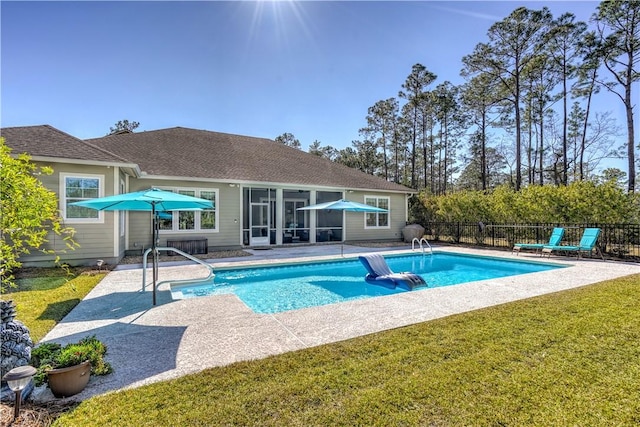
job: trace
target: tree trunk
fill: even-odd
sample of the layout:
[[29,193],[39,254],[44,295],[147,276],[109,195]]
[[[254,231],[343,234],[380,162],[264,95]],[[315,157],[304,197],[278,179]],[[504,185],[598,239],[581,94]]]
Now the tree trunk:
[[533,184],[534,173],[533,160],[533,125],[533,115],[531,101],[530,99],[529,104],[528,115],[527,119],[528,123],[528,131],[527,138],[528,136],[527,147],[527,151],[526,155],[527,159],[527,174],[528,184],[531,185]]
[[447,172],[448,162],[448,138],[447,117],[445,113],[444,120],[444,161],[443,184],[443,194],[446,194],[447,188],[447,176],[448,170]]
[[411,188],[416,188],[415,163],[416,165],[416,150],[417,128],[417,109],[418,108],[414,107],[413,130],[412,140],[411,159]]
[[568,161],[567,128],[567,115],[568,117],[567,108],[567,79],[566,62],[563,62],[563,128],[563,168],[562,177],[563,185],[567,186],[568,182]]
[[522,181],[521,170],[521,127],[521,121],[519,103],[519,83],[516,83],[515,110],[516,143],[516,173],[515,190],[518,191],[520,190]]
[[383,129],[382,134],[382,148],[383,152],[384,170],[384,174],[385,180],[388,180],[388,160],[386,148],[387,144],[386,143],[386,133]]
[[423,174],[424,188],[427,188],[427,141],[426,132],[427,128],[426,117],[423,116],[422,125],[422,144],[423,166]]
[[543,156],[544,148],[544,114],[542,105],[541,104],[540,127],[540,134],[539,139],[540,153],[540,186],[544,185],[543,184],[543,172],[544,166],[543,162],[544,158]]
[[396,183],[400,183],[399,176],[399,156],[398,137],[397,132],[394,124],[394,129],[393,134],[394,140],[395,154],[394,152],[395,158],[395,173],[394,182]]
[[486,153],[486,116],[483,111],[482,119],[481,142],[481,172],[482,190],[485,191],[487,190],[487,176]]
[[635,147],[634,134],[633,111],[633,106],[631,96],[633,80],[634,53],[632,49],[627,52],[628,58],[626,73],[625,100],[624,100],[626,111],[628,138],[628,145],[627,149],[628,155],[628,178],[628,193],[634,193],[635,189],[635,180],[636,176],[635,169]]

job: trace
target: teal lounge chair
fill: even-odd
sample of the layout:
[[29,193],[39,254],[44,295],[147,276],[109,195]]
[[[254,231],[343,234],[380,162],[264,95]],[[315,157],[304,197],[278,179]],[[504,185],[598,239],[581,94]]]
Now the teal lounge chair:
[[581,240],[577,246],[551,245],[545,245],[542,250],[542,255],[547,254],[549,257],[553,251],[559,251],[563,252],[567,255],[572,252],[576,252],[580,259],[582,252],[587,252],[591,255],[594,249],[601,257],[604,262],[603,254],[597,245],[597,241],[600,233],[600,228],[586,228],[583,233]]
[[557,227],[553,229],[553,230],[548,243],[544,244],[544,243],[537,244],[531,243],[516,243],[513,248],[512,252],[516,252],[517,255],[522,249],[531,249],[537,252],[543,249],[544,246],[558,246],[563,238],[565,230],[561,227]]

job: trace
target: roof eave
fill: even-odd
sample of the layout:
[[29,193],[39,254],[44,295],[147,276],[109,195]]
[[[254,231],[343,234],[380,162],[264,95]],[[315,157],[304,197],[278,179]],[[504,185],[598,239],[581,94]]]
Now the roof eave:
[[[44,162],[62,163],[83,165],[94,166],[108,166],[115,167],[128,168],[136,171],[137,176],[140,176],[142,173],[138,165],[134,163],[128,163],[112,161],[88,160],[65,158],[49,156],[30,155],[31,160],[35,161]],[[17,156],[12,154],[13,157]]]
[[156,175],[148,175],[143,172],[138,178],[153,180],[178,181],[209,182],[223,183],[241,185],[255,185],[279,187],[294,186],[297,188],[319,189],[337,191],[347,191],[351,190],[356,191],[384,192],[402,194],[415,194],[419,192],[410,188],[397,190],[389,189],[364,187],[342,186],[333,186],[301,184],[290,182],[272,182],[231,179],[206,178],[200,177],[178,176]]

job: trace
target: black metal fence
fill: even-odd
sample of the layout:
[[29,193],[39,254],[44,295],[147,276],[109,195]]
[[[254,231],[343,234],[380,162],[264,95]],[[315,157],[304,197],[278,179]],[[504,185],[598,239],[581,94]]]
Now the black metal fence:
[[565,234],[562,240],[563,244],[576,245],[580,240],[584,229],[592,227],[601,228],[601,233],[597,243],[602,251],[606,256],[624,259],[640,259],[640,224],[602,224],[598,223],[570,224],[553,224],[549,223],[527,224],[493,224],[454,222],[430,222],[423,225],[425,229],[425,236],[429,241],[459,244],[467,244],[503,248],[512,248],[515,243],[547,243],[554,227],[565,227]]

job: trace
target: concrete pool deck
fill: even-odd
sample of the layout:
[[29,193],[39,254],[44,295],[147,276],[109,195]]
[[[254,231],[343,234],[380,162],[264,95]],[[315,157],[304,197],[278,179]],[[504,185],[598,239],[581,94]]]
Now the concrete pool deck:
[[[640,264],[575,258],[551,257],[547,262],[565,264],[567,268],[404,293],[272,314],[255,314],[234,295],[221,295],[182,300],[172,300],[168,284],[161,285],[157,292],[157,305],[153,307],[151,290],[141,291],[142,269],[138,266],[121,266],[108,274],[43,340],[65,344],[93,334],[108,346],[107,360],[114,366],[114,373],[100,377],[93,376],[85,391],[69,399],[82,400],[100,394],[176,378],[213,367],[260,358],[347,339],[504,303],[578,287],[640,272]],[[249,250],[253,256],[230,259],[208,260],[214,267],[243,266],[288,261],[297,262],[340,257],[340,245],[324,245],[264,250]],[[206,276],[205,267],[192,264],[160,265],[159,280],[192,278]],[[437,246],[436,251],[483,255],[508,259],[541,260],[540,256],[531,254],[513,255],[509,252]],[[363,247],[344,245],[345,258],[352,258],[362,253],[379,252],[393,254],[411,251],[409,246],[396,249]],[[41,387],[31,397],[39,402],[55,399],[48,389]]]

